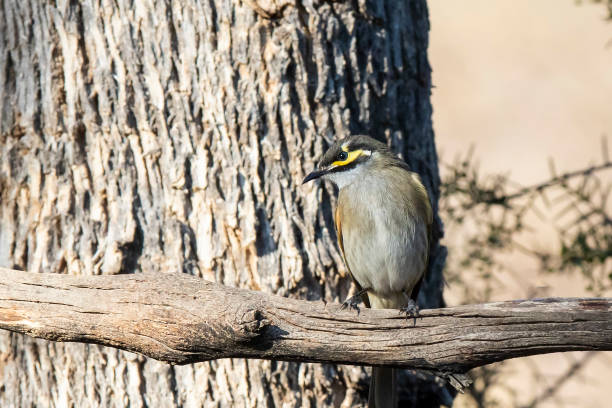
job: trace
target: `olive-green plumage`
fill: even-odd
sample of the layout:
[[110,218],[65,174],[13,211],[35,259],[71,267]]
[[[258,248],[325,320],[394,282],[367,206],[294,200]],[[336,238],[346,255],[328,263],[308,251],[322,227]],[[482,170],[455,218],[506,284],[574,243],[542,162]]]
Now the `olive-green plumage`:
[[[346,265],[360,290],[368,293],[365,299],[374,308],[414,308],[421,282],[427,268],[433,216],[428,194],[418,175],[410,171],[406,163],[399,159],[383,144],[369,137],[360,135],[345,138],[334,143],[323,156],[315,170],[305,178],[304,183],[319,177],[333,181],[339,189],[335,220],[339,245],[344,257]],[[392,368],[374,367],[372,376],[369,407],[396,407],[395,375]]]

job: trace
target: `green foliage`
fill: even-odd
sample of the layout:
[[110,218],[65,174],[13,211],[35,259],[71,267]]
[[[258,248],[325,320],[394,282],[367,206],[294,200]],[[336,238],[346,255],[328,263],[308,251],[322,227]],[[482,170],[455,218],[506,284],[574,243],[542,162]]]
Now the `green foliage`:
[[[608,20],[612,20],[612,0],[590,0],[590,3],[601,4],[603,4],[607,9],[607,18]],[[576,0],[576,3],[580,5],[584,3],[582,0]]]
[[[596,296],[612,287],[612,220],[609,201],[612,164],[607,154],[607,147],[604,142],[602,163],[564,174],[557,174],[551,162],[551,178],[532,186],[524,187],[516,186],[507,175],[482,175],[470,151],[466,157],[444,166],[441,188],[440,213],[445,223],[449,255],[445,275],[450,286],[461,291],[462,303],[472,303],[490,301],[494,289],[503,287],[500,276],[514,273],[504,262],[504,255],[517,251],[536,259],[541,275],[580,273],[586,278],[586,289]],[[516,402],[517,394],[504,384],[502,373],[507,365],[503,362],[473,370],[474,385],[466,391],[476,407],[500,406],[490,391],[496,389],[505,393]],[[544,224],[552,224],[557,246],[545,245],[547,249],[535,248],[522,242],[525,233],[536,231]],[[537,396],[527,406],[534,407],[542,401],[553,396],[558,388],[551,388]],[[559,382],[563,383],[578,370],[573,364],[568,372],[559,376]],[[534,295],[527,290],[526,297]],[[524,281],[522,275],[515,278]]]
[[[516,249],[536,258],[539,262],[541,271],[551,273],[563,273],[580,272],[587,278],[588,289],[596,294],[612,287],[612,219],[608,200],[612,186],[603,182],[599,175],[609,175],[612,163],[605,153],[602,164],[590,166],[580,170],[557,175],[551,163],[551,177],[543,182],[532,186],[516,188],[507,175],[481,176],[470,151],[466,157],[444,167],[446,176],[442,180],[440,210],[448,230],[459,230],[463,236],[460,246],[451,247],[451,261],[447,269],[447,279],[452,283],[459,283],[466,270],[478,271],[483,278],[491,278],[491,273],[504,268],[499,262],[499,255]],[[545,222],[551,222],[556,230],[558,251],[531,248],[520,241],[521,234],[532,229],[536,217]],[[466,299],[484,301],[489,299],[483,298],[466,293]]]

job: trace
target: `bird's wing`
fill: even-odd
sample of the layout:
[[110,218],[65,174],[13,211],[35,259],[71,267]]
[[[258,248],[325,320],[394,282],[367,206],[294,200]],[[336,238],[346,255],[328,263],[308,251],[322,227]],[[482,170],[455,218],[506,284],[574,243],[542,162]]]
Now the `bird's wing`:
[[424,263],[425,269],[421,277],[413,288],[410,298],[416,302],[424,279],[428,273],[431,266],[430,263],[430,254],[432,241],[433,213],[427,192],[419,176],[415,173],[411,173],[414,178],[415,176],[415,182],[422,187],[421,193],[425,195],[421,201],[424,205],[419,210],[427,228],[427,249],[424,255],[425,257]]
[[[347,262],[346,258],[343,244],[342,227],[342,222],[341,213],[339,210],[339,206],[337,206],[335,211],[334,218],[337,237],[338,243],[342,256],[345,265],[352,279],[358,290],[359,291],[363,291],[361,286],[354,277]],[[366,307],[370,308],[369,299],[367,293],[364,293],[361,297]]]
[[343,245],[342,229],[341,224],[341,217],[339,209],[339,207],[336,207],[334,218],[337,237],[338,243],[345,265],[349,271],[349,274],[353,275],[350,273],[350,269],[347,264]]

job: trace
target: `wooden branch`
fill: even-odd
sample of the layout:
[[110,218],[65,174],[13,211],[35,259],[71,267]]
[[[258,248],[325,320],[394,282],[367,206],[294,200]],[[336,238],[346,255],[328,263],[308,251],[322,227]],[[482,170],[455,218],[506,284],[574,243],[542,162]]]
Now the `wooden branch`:
[[359,315],[354,311],[339,311],[339,305],[284,298],[263,293],[226,287],[183,274],[147,274],[104,276],[75,276],[52,274],[36,274],[0,268],[0,328],[48,340],[94,343],[136,352],[174,365],[230,357],[368,365],[389,365],[434,371],[462,373],[474,367],[515,357],[572,350],[612,350],[612,299],[546,299],[502,302],[422,311],[416,324],[392,310],[371,310],[362,308]]

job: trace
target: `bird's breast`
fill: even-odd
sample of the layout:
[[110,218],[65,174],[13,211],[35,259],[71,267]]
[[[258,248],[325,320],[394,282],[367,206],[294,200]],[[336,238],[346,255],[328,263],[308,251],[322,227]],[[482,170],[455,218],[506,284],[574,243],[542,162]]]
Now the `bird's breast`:
[[340,190],[338,201],[338,215],[342,220],[342,234],[344,253],[347,265],[357,282],[364,288],[370,288],[375,292],[383,295],[405,291],[410,292],[425,271],[428,249],[428,241],[426,220],[416,212],[405,191],[380,183],[374,184],[370,183],[355,183]]

